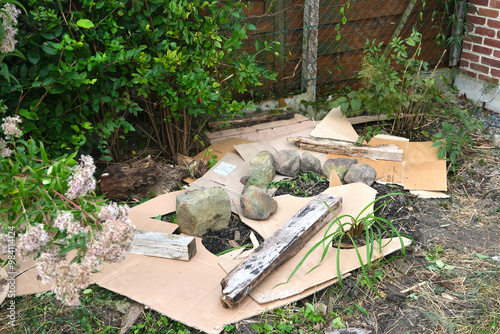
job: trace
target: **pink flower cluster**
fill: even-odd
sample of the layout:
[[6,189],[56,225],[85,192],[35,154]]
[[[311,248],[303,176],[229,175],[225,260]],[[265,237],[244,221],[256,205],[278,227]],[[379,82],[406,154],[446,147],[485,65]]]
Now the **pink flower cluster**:
[[53,226],[72,234],[83,232],[88,233],[92,240],[88,242],[86,251],[80,262],[75,262],[68,261],[67,257],[58,255],[51,250],[44,252],[37,260],[37,267],[40,279],[44,285],[54,280],[54,286],[53,290],[58,298],[65,301],[66,305],[79,305],[79,292],[91,283],[91,274],[99,268],[102,262],[110,262],[114,263],[122,261],[132,246],[134,228],[129,217],[129,206],[119,206],[112,201],[106,206],[102,207],[98,216],[102,222],[101,229],[92,231],[89,226],[82,227],[81,223],[74,220],[73,214],[68,211],[60,212],[53,222]]
[[85,195],[91,190],[95,190],[96,182],[93,176],[96,169],[92,156],[81,156],[81,162],[77,165],[75,173],[69,178],[69,188],[65,195],[70,199],[75,199]]
[[58,228],[62,231],[66,231],[70,236],[75,235],[81,232],[89,233],[91,229],[89,225],[83,226],[80,221],[75,221],[72,213],[68,211],[62,211],[53,222],[53,226]]
[[17,42],[15,36],[18,30],[18,29],[14,27],[18,24],[17,16],[22,12],[13,5],[7,2],[2,8],[3,12],[0,12],[0,16],[2,20],[4,33],[3,40],[0,44],[0,53],[7,53],[15,51],[15,46]]
[[17,253],[22,257],[20,258],[25,259],[29,256],[41,250],[50,240],[48,233],[44,229],[44,224],[36,224],[38,225],[30,226],[29,228],[24,234],[20,235],[19,239],[19,243],[17,246]]
[[53,290],[59,300],[64,300],[65,304],[69,306],[76,306],[80,304],[79,297],[79,292],[90,284],[92,272],[96,269],[99,264],[96,258],[91,255],[85,255],[81,262],[71,262],[64,256],[60,256],[55,253],[48,252],[42,254],[38,260],[36,266],[42,283],[46,284],[54,280],[54,285]]
[[14,151],[9,148],[8,149],[7,142],[2,138],[0,138],[0,155],[4,158],[6,158],[12,155],[13,152]]
[[12,117],[10,116],[4,117],[2,127],[1,125],[3,132],[4,130],[5,138],[10,140],[10,136],[16,137],[20,137],[22,134],[22,130],[18,128],[18,123],[22,122],[19,115]]

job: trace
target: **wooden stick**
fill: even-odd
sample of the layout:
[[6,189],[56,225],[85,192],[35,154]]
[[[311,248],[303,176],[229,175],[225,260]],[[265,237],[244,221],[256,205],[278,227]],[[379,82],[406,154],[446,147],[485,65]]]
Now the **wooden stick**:
[[339,212],[341,208],[342,197],[325,194],[320,194],[297,213],[287,222],[275,232],[250,255],[227,275],[221,282],[222,290],[221,303],[226,308],[233,308],[249,293],[251,289],[259,283],[271,272],[283,263],[297,254],[307,241],[329,222],[333,220],[334,214]]
[[366,146],[358,146],[350,142],[325,138],[297,136],[298,137],[288,137],[286,141],[295,141],[297,146],[302,149],[319,152],[359,157],[363,157],[371,159],[384,160],[399,161],[403,161],[403,150],[401,150],[395,145],[381,145],[376,147]]

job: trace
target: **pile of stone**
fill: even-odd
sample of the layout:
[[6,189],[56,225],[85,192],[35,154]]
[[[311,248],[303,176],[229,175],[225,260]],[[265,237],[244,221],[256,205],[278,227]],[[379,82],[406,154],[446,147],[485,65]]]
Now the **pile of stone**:
[[[283,150],[273,154],[267,151],[263,151],[252,157],[249,165],[250,175],[241,180],[245,185],[240,200],[243,217],[258,220],[264,220],[270,217],[277,209],[277,203],[269,192],[269,185],[277,174],[293,177],[302,172],[312,172],[322,175],[329,179],[334,170],[343,183],[362,182],[370,186],[375,180],[376,172],[372,167],[366,164],[358,164],[358,160],[345,158],[329,159],[322,165],[320,160],[307,151],[301,155],[295,150]],[[177,219],[182,233],[199,236],[203,235],[208,229],[219,230],[228,226],[231,214],[231,204],[228,194],[220,188],[197,189],[177,196]]]

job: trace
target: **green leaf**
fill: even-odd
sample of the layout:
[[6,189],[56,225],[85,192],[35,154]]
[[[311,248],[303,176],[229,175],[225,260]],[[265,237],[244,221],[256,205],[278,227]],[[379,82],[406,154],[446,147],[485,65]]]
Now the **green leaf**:
[[81,19],[77,21],[77,24],[79,27],[87,29],[92,28],[95,26],[92,21],[91,21],[87,19]]
[[360,110],[361,108],[361,100],[359,99],[352,99],[351,102],[351,107],[354,112],[356,112]]
[[3,77],[4,76],[8,83],[10,83],[10,74],[7,65],[4,63],[0,63],[0,73]]
[[488,256],[477,253],[476,252],[476,256],[479,258],[484,259],[489,259],[490,257]]
[[440,140],[438,140],[434,142],[431,146],[432,147],[441,147],[443,144],[444,143]]
[[20,109],[19,112],[20,115],[27,119],[32,120],[39,120],[39,118],[35,112],[30,112],[29,110],[25,109]]
[[27,54],[27,56],[30,62],[35,65],[39,62],[40,58],[40,53],[38,52],[29,51]]

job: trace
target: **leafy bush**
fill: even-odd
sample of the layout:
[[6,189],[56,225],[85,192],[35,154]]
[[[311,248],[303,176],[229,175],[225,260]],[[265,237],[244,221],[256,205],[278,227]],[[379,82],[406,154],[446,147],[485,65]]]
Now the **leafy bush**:
[[0,95],[13,113],[26,117],[25,133],[37,140],[41,140],[57,154],[86,146],[99,146],[105,160],[120,159],[126,132],[135,130],[131,123],[139,124],[143,135],[156,142],[165,154],[186,153],[193,148],[193,137],[200,132],[208,117],[227,117],[241,109],[246,103],[234,101],[233,92],[243,93],[250,87],[259,85],[262,78],[275,78],[274,74],[257,65],[255,57],[241,51],[247,31],[256,28],[250,24],[243,24],[244,7],[241,2],[226,1],[176,0],[100,1],[32,0],[26,5],[27,15],[19,15],[20,29],[18,48],[24,59],[7,55],[1,68],[12,79],[0,81]]
[[[394,120],[393,133],[399,135],[411,137],[415,130],[420,128],[431,107],[430,101],[442,101],[441,93],[437,88],[433,87],[434,81],[433,77],[421,75],[421,71],[428,71],[428,63],[415,58],[420,54],[421,34],[414,30],[407,39],[395,38],[389,43],[392,51],[389,57],[382,50],[382,42],[378,43],[374,40],[371,42],[367,40],[362,68],[358,75],[362,85],[360,89],[349,92],[346,97],[340,97],[332,103],[334,107],[340,106],[343,113],[349,115],[358,115],[362,113],[387,116],[388,120]],[[410,53],[409,47],[414,47],[413,53]]]

